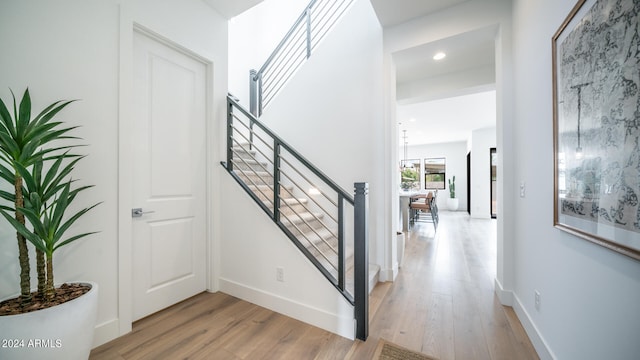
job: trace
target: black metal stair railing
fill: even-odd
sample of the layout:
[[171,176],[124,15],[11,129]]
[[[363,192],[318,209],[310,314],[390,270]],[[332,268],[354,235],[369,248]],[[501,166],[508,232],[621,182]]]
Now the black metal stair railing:
[[250,112],[257,117],[261,116],[264,109],[290,78],[311,55],[314,49],[353,2],[353,0],[311,0],[297,20],[259,70],[250,70]]
[[353,196],[344,190],[264,125],[252,114],[243,108],[230,95],[227,102],[227,141],[226,162],[221,162],[229,173],[269,216],[297,247],[354,307],[354,317],[356,321],[356,338],[366,340],[368,333],[368,183],[354,183],[355,192]]

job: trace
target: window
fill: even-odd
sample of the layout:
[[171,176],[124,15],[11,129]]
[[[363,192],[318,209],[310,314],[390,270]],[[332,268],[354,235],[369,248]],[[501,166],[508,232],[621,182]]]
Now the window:
[[425,185],[425,189],[445,189],[445,158],[426,158],[424,161]]
[[416,191],[420,189],[420,181],[419,177],[420,171],[420,158],[415,160],[405,160],[401,161],[401,188],[406,191],[412,190]]

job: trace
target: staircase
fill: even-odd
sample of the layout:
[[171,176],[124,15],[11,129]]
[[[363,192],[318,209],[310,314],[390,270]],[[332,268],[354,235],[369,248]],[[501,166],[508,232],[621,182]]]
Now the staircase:
[[287,144],[232,98],[228,96],[227,139],[227,162],[221,162],[228,172],[278,226],[307,258],[354,307],[356,323],[356,337],[363,340],[367,338],[368,318],[369,269],[368,260],[368,185],[364,183],[354,183],[355,192],[353,196],[340,187]]
[[330,31],[335,23],[339,20],[354,0],[311,0],[305,9],[259,70],[250,70],[250,112],[259,118],[263,111],[296,72],[312,54],[314,50]]
[[[288,186],[281,185],[279,211],[283,225],[295,236],[306,249],[322,266],[332,277],[337,279],[339,275],[339,254],[338,221],[335,217],[317,209],[319,205],[317,201],[304,196],[298,197],[294,195],[303,191],[300,187]],[[251,149],[250,143],[238,144],[232,148],[234,154],[233,165],[238,176],[248,187],[267,207],[271,213],[274,208],[274,176],[267,170],[269,166],[268,161],[260,160],[258,151]],[[354,276],[353,259],[354,251],[353,242],[348,242],[344,251],[345,261],[345,287],[348,294],[353,294],[354,290],[353,274]],[[375,266],[370,270],[376,270]]]
[[[368,333],[368,299],[370,283],[378,280],[369,278],[368,249],[368,185],[364,183],[354,183],[355,193],[349,194],[262,123],[258,119],[267,104],[311,54],[313,49],[354,0],[312,0],[288,33],[259,71],[251,70],[250,111],[244,108],[230,95],[227,100],[227,149],[226,160],[222,164],[230,174],[256,202],[293,243],[354,308],[354,317],[356,325],[356,338],[366,340]],[[372,272],[377,275],[377,268]]]

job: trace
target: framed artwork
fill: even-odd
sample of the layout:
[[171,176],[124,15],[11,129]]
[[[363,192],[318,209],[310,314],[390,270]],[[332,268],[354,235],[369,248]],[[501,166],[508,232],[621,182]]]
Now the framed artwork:
[[425,185],[425,189],[445,189],[445,184],[446,172],[445,174],[446,167],[445,158],[425,158],[424,161]]
[[640,260],[640,40],[638,33],[640,2],[631,0],[579,0],[552,39],[553,73],[554,183],[554,227]]

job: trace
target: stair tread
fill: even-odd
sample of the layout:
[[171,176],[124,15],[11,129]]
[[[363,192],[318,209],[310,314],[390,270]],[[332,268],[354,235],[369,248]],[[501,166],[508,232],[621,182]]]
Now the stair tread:
[[[281,201],[293,206],[303,204],[307,204],[309,199],[303,198],[285,197],[281,197],[280,199]],[[288,208],[285,204],[281,204],[280,208]],[[270,203],[267,207],[271,208],[274,206]]]
[[[266,188],[271,190],[273,189],[273,185],[259,184],[255,185],[251,184],[247,184],[247,186],[251,189],[256,188],[254,187],[262,188]],[[287,185],[279,185],[284,188],[291,191],[292,189],[293,191],[293,186]]]
[[[291,185],[280,185],[282,190],[280,199],[281,221],[294,235],[303,246],[307,248],[311,255],[316,258],[319,264],[337,279],[338,275],[337,269],[338,265],[338,247],[337,230],[333,229],[333,225],[329,230],[322,223],[326,216],[322,213],[310,211],[303,205],[310,203],[309,198],[298,198],[289,194],[295,188]],[[273,179],[273,174],[257,166],[259,164],[266,167],[268,162],[257,161],[251,154],[255,155],[255,150],[246,150],[235,147],[238,158],[233,160],[234,164],[238,166],[237,173],[241,178],[245,178],[245,184],[258,195],[270,197],[267,193],[273,195],[274,184],[258,184]],[[351,294],[353,291],[353,263],[354,249],[352,244],[346,244],[345,249],[345,273],[346,288]],[[376,265],[369,265],[370,277],[375,276],[379,271]],[[273,203],[266,201],[267,208],[273,209]]]
[[245,163],[252,165],[256,165],[260,164],[264,166],[267,166],[268,163],[265,161],[259,161],[252,158],[241,158],[245,161],[239,160],[241,161],[236,161],[235,158],[231,160],[234,164],[234,165],[238,164],[241,165]]
[[253,149],[249,149],[248,150],[249,146],[248,144],[238,144],[240,145],[235,145],[231,148],[234,150],[246,152],[256,153],[257,151]]
[[314,243],[315,244],[321,243],[323,241],[329,241],[333,240],[334,244],[331,246],[337,247],[338,240],[331,231],[325,228],[317,229],[315,232],[311,231],[308,232],[302,237],[306,240]]
[[300,212],[295,214],[289,215],[284,219],[282,220],[286,220],[290,222],[298,223],[302,223],[303,221],[307,221],[320,220],[324,218],[324,214],[320,213],[313,213],[306,211],[302,212]]
[[267,169],[268,165],[266,162],[260,162],[252,160],[247,160],[245,162],[234,160],[231,162],[233,163],[234,171],[239,172],[251,173],[253,171],[259,172],[263,172]]
[[244,175],[254,175],[265,176],[269,176],[273,177],[271,173],[266,171],[260,170],[246,170],[238,169],[237,171]]

